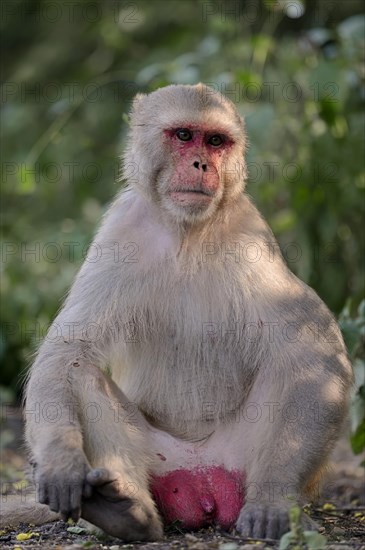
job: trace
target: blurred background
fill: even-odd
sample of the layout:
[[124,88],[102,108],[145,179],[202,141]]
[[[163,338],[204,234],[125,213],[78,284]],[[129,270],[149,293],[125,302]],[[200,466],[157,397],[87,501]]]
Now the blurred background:
[[128,127],[128,115],[131,99],[137,91],[147,92],[168,84],[206,82],[230,97],[245,118],[250,142],[247,160],[250,174],[247,190],[272,227],[290,268],[317,291],[340,321],[356,371],[358,393],[353,406],[353,443],[358,450],[365,443],[359,427],[365,427],[360,398],[364,398],[363,359],[364,317],[363,293],[364,233],[364,101],[365,97],[363,0],[154,0],[118,1],[9,0],[2,3],[2,196],[2,281],[0,358],[2,395],[8,402],[20,396],[21,382],[32,355],[60,305],[80,265],[103,213],[122,183],[118,182],[119,160]]

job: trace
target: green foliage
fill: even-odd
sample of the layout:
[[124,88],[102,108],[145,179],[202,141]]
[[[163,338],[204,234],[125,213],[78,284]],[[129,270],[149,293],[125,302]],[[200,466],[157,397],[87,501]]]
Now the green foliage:
[[87,532],[88,531],[84,528],[80,527],[76,525],[75,526],[71,526],[67,528],[67,530],[69,533],[76,534],[86,534]]
[[363,156],[364,88],[362,67],[363,35],[362,2],[301,2],[302,17],[289,18],[285,0],[207,2],[203,0],[138,0],[134,2],[76,2],[71,12],[66,3],[43,0],[7,0],[2,24],[4,74],[2,127],[3,145],[2,209],[1,213],[3,261],[0,352],[2,385],[19,385],[19,373],[23,373],[82,262],[87,247],[104,210],[118,188],[119,157],[128,127],[126,114],[136,91],[148,91],[170,83],[210,83],[231,98],[245,118],[250,142],[248,153],[249,174],[248,190],[274,230],[291,268],[318,292],[332,310],[338,313],[350,295],[356,306],[363,296],[362,196],[365,184]]
[[[14,433],[7,427],[6,422],[6,406],[13,404],[14,400],[14,394],[12,390],[3,386],[0,386],[0,428],[1,432],[0,445],[0,454],[14,439]],[[1,471],[1,465],[0,468]]]
[[301,509],[295,505],[289,510],[290,527],[290,531],[281,537],[279,545],[279,550],[285,550],[289,548],[292,550],[300,550],[304,549],[315,550],[324,550],[326,547],[326,537],[315,531],[303,531],[300,523]]
[[351,316],[350,301],[346,306],[340,315],[339,322],[353,366],[355,385],[355,391],[352,400],[350,409],[351,429],[351,437],[350,437],[352,448],[355,454],[360,454],[365,448],[365,300],[360,303],[355,316]]

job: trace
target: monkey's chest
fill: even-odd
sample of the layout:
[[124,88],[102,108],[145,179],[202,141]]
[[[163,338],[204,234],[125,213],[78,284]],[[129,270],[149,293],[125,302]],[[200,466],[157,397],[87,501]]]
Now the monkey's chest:
[[[201,431],[201,426],[205,424],[204,434],[212,430],[217,422],[236,422],[239,417],[239,408],[247,397],[254,377],[253,373],[241,372],[232,372],[234,367],[239,367],[239,359],[232,354],[227,353],[225,357],[212,353],[200,358],[198,352],[195,357],[191,349],[186,349],[186,353],[176,354],[166,348],[164,354],[153,346],[146,345],[144,350],[136,353],[135,362],[127,363],[128,374],[120,384],[123,391],[130,401],[137,404],[152,424],[177,434],[183,434],[187,432],[193,436],[196,431]],[[149,362],[149,370],[145,370]]]
[[[256,343],[246,338],[245,329],[247,322],[244,289],[233,276],[227,285],[225,273],[216,274],[203,271],[188,279],[177,279],[167,270],[162,281],[151,276],[149,291],[140,288],[139,292],[126,298],[124,311],[131,312],[125,323],[133,329],[128,336],[121,363],[115,366],[113,377],[130,400],[137,403],[144,412],[163,426],[178,434],[189,425],[194,428],[196,424],[230,419],[247,396],[252,384],[257,362]],[[253,321],[253,311],[249,321]]]

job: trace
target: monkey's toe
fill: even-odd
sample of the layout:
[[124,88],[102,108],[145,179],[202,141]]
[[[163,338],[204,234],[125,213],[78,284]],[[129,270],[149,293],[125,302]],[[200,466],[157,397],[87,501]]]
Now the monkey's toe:
[[242,536],[246,537],[259,538],[278,539],[285,533],[289,531],[289,519],[287,507],[283,507],[261,504],[246,504],[243,508],[237,521],[236,528]]
[[108,534],[126,541],[147,540],[155,540],[161,538],[163,533],[161,521],[157,513],[155,506],[149,493],[145,493],[134,483],[126,482],[121,475],[103,468],[99,468],[90,471],[87,475],[87,483],[94,488],[91,497],[83,499],[81,515],[84,519],[100,528]]

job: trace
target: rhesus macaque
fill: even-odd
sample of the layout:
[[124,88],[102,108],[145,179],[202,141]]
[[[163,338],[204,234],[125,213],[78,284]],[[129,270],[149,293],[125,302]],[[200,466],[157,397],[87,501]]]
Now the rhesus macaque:
[[[64,518],[84,518],[106,532],[127,541],[161,538],[163,525],[178,520],[189,530],[215,524],[225,529],[235,527],[243,536],[277,538],[288,529],[288,509],[314,486],[338,435],[346,410],[352,375],[342,338],[331,314],[316,294],[287,269],[271,231],[244,191],[246,177],[245,154],[246,138],[243,122],[232,102],[210,88],[201,84],[194,86],[171,86],[134,98],[130,135],[124,158],[126,186],[110,208],[65,303],[41,349],[31,371],[26,393],[26,436],[34,461],[39,500]],[[303,514],[303,526],[311,529],[312,521]]]

